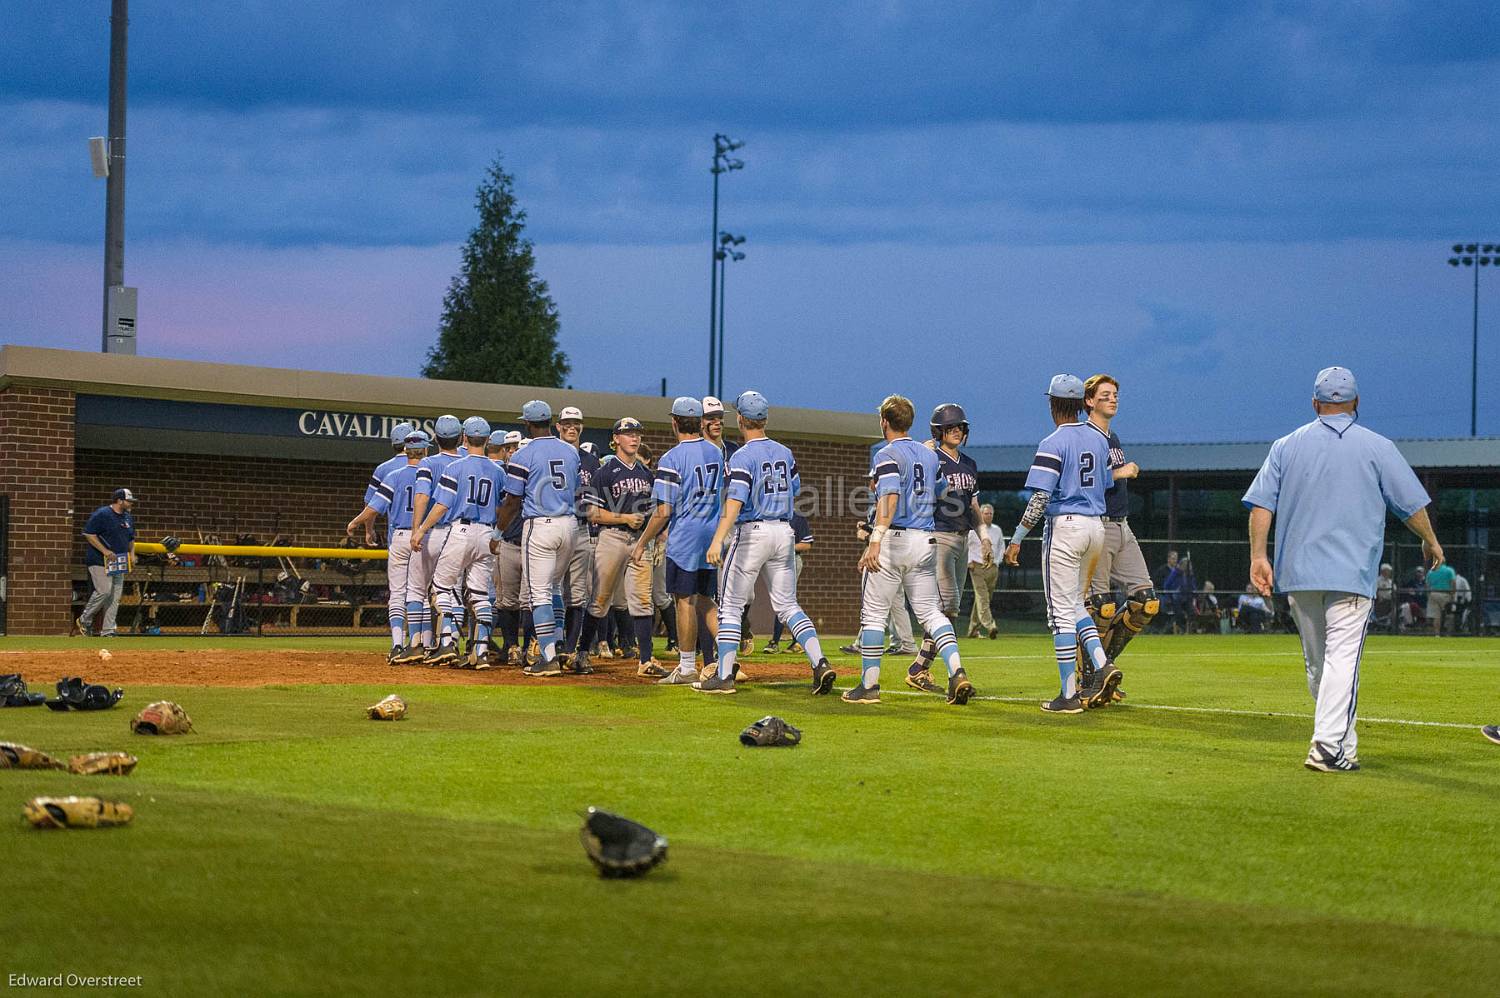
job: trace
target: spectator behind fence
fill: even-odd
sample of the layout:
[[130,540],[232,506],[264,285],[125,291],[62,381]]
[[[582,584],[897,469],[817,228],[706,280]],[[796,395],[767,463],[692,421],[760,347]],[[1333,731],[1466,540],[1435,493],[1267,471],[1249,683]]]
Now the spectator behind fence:
[[1455,574],[1453,592],[1452,612],[1456,630],[1467,633],[1471,626],[1469,615],[1472,605],[1472,587],[1468,580],[1460,574]]
[[1372,610],[1372,624],[1386,628],[1393,628],[1395,621],[1395,583],[1393,566],[1388,563],[1381,563],[1376,583],[1376,595]]
[[1407,578],[1398,593],[1400,626],[1403,630],[1415,627],[1424,610],[1426,593],[1426,569],[1419,565]]
[[1214,584],[1211,580],[1205,580],[1202,585],[1202,589],[1197,601],[1196,614],[1198,626],[1209,633],[1217,631],[1221,611]]
[[1195,583],[1190,557],[1176,559],[1176,552],[1169,552],[1168,570],[1163,582],[1163,599],[1169,610],[1172,633],[1179,633],[1179,626],[1183,633],[1192,633]]
[[992,639],[997,636],[997,629],[991,610],[991,598],[998,578],[999,562],[1005,547],[1005,535],[993,522],[993,505],[985,504],[980,507],[980,524],[967,536],[969,577],[973,584],[974,602],[970,617],[967,636],[974,637],[985,634]]
[[1239,627],[1247,633],[1254,634],[1262,634],[1269,617],[1269,611],[1265,598],[1256,591],[1252,584],[1238,599],[1237,618]]
[[1445,617],[1453,601],[1453,595],[1456,573],[1450,565],[1444,563],[1426,573],[1427,598],[1426,607],[1426,614],[1434,635],[1439,636],[1443,633]]

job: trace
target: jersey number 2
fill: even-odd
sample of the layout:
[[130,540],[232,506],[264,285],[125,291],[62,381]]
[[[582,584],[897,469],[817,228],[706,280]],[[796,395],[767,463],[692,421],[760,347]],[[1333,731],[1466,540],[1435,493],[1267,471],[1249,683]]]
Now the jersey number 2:
[[1094,484],[1095,456],[1092,452],[1084,451],[1079,456],[1079,476],[1081,488],[1091,488]]

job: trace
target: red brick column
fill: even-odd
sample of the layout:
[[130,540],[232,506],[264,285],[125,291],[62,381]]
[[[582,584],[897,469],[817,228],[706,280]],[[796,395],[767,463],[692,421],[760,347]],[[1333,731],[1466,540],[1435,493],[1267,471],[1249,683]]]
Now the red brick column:
[[10,496],[9,565],[7,580],[7,632],[14,634],[66,633],[71,619],[70,557],[73,551],[74,451],[75,395],[69,390],[13,386],[0,392],[0,493]]

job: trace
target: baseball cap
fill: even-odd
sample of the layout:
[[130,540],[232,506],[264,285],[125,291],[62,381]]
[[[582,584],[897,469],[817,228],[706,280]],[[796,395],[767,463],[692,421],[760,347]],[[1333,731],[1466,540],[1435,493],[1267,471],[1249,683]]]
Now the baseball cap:
[[489,437],[491,430],[488,421],[482,417],[472,415],[463,422],[463,432],[466,437]]
[[642,424],[637,420],[632,417],[626,416],[617,420],[613,426],[612,433],[639,432],[643,429]]
[[416,449],[426,450],[430,446],[430,441],[426,433],[420,430],[414,429],[403,438],[403,449],[409,450]]
[[597,455],[597,449],[594,443],[590,441],[581,442],[579,449],[583,452],[593,455]]
[[459,437],[462,433],[462,424],[457,417],[450,414],[445,414],[437,419],[435,423],[435,433],[437,437],[447,439]]
[[534,400],[526,403],[521,410],[521,417],[523,421],[537,424],[550,422],[552,415],[551,407],[545,402],[540,400]]
[[578,407],[568,406],[562,409],[557,417],[559,421],[568,421],[570,420],[582,422],[584,416]]
[[507,442],[506,439],[508,432],[515,432],[501,429],[494,429],[489,435],[486,441],[486,447],[498,447],[505,446]]
[[1348,368],[1333,366],[1320,371],[1315,381],[1314,398],[1318,401],[1328,403],[1339,403],[1351,401],[1358,397],[1358,390],[1354,375]]
[[113,491],[112,499],[116,501],[120,500],[135,501],[135,497],[130,489],[126,488],[119,488]]
[[747,390],[739,395],[735,401],[735,410],[746,419],[763,420],[768,417],[769,409],[769,404],[766,398],[756,390]]
[[1051,380],[1046,394],[1054,398],[1083,400],[1085,392],[1084,384],[1077,376],[1069,374],[1060,374],[1054,376]]
[[704,415],[704,406],[697,398],[683,396],[676,398],[671,407],[671,415],[682,417],[700,417]]
[[519,431],[513,430],[506,433],[504,439],[505,444],[510,445],[519,445],[525,442],[522,434]]
[[702,399],[702,415],[706,416],[717,415],[722,415],[724,408],[722,401],[714,396],[707,396]]
[[416,428],[412,422],[408,421],[396,423],[391,429],[390,439],[393,446],[403,446],[406,439]]

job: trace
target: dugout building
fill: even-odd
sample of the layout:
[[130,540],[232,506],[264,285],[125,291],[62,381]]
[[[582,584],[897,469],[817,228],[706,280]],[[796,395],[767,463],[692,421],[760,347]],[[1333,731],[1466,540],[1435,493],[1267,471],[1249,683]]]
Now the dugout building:
[[[585,415],[585,436],[604,447],[615,418],[632,415],[646,425],[645,440],[660,454],[674,442],[668,418],[668,398],[279,369],[6,345],[0,348],[0,609],[6,634],[66,634],[74,611],[74,588],[83,582],[81,527],[117,486],[134,490],[138,541],[154,541],[171,532],[188,542],[212,534],[229,544],[247,536],[263,543],[277,537],[299,546],[330,547],[344,541],[344,525],[360,508],[372,467],[391,455],[390,426],[406,418],[430,425],[440,414],[481,415],[497,426],[514,427],[523,402],[543,397],[555,412],[576,405]],[[865,488],[870,445],[880,437],[876,416],[774,406],[769,430],[796,453],[816,543],[807,557],[800,592],[803,607],[818,626],[840,634],[856,630],[859,604],[858,547],[850,510]],[[383,610],[374,621],[374,631],[384,630]],[[731,412],[725,435],[736,438]]]

